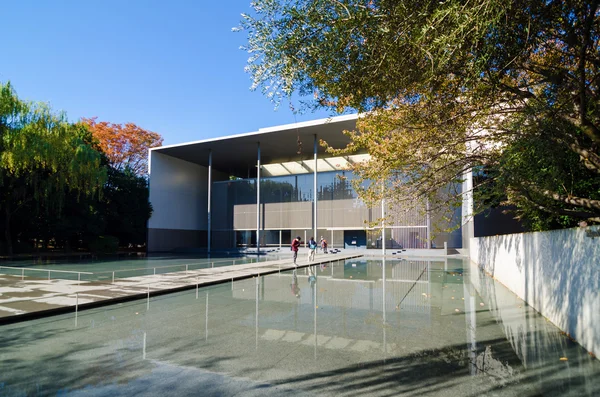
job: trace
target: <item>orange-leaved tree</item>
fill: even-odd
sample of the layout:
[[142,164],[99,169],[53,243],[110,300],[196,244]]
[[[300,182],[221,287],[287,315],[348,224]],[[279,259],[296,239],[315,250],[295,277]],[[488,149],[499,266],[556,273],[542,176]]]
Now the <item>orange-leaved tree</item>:
[[142,128],[133,123],[115,124],[104,121],[98,122],[94,116],[93,118],[82,118],[81,122],[88,126],[94,137],[98,140],[101,150],[105,153],[111,164],[115,168],[121,170],[128,168],[136,174],[142,176],[146,176],[148,172],[148,152],[149,148],[161,146],[163,142],[163,138],[160,134]]

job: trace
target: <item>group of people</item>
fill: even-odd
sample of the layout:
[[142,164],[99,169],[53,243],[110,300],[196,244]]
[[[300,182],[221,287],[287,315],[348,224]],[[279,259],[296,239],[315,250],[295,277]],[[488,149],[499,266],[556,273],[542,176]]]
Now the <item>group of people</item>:
[[[317,243],[312,236],[308,242],[309,253],[308,251],[308,262],[314,261],[315,254],[318,247]],[[298,253],[301,243],[301,237],[297,236],[292,242],[291,247],[292,252],[293,250],[293,257],[294,265],[296,265],[297,257]],[[323,252],[323,253],[327,253],[327,241],[321,236],[320,242],[319,244]]]

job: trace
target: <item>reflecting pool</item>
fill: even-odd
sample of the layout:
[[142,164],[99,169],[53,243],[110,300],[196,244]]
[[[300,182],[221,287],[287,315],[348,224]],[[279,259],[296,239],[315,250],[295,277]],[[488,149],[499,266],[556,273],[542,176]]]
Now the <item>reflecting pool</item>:
[[450,259],[445,261],[359,259],[329,266],[319,266],[174,294],[95,309],[71,315],[64,315],[0,327],[0,396],[49,395],[101,396],[158,395],[313,395],[538,396],[600,396],[600,363],[500,284],[459,260]]

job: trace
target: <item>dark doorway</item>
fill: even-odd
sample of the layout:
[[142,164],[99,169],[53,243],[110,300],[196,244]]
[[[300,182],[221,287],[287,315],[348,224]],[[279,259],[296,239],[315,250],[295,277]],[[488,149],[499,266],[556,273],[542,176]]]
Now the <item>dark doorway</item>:
[[344,231],[344,248],[366,248],[367,241],[366,234],[366,230],[353,230],[351,231]]

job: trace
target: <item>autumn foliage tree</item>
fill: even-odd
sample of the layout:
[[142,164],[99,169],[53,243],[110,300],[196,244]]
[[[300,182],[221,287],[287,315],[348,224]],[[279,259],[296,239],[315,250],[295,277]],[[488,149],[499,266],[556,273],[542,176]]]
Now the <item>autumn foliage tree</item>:
[[116,124],[104,121],[99,123],[95,118],[85,118],[80,121],[90,130],[99,148],[103,152],[109,163],[108,180],[104,187],[104,199],[101,206],[106,233],[117,238],[122,245],[132,244],[137,245],[143,244],[146,238],[146,223],[152,212],[152,208],[149,202],[148,176],[148,152],[150,148],[162,145],[163,139],[160,134],[142,128],[132,123]]
[[134,173],[141,176],[147,176],[148,160],[148,149],[162,145],[163,139],[160,134],[142,128],[133,123],[117,124],[104,121],[98,121],[94,118],[83,118],[82,122],[87,125],[94,137],[98,142],[101,150],[107,157],[112,167],[118,170],[123,170],[128,168]]

